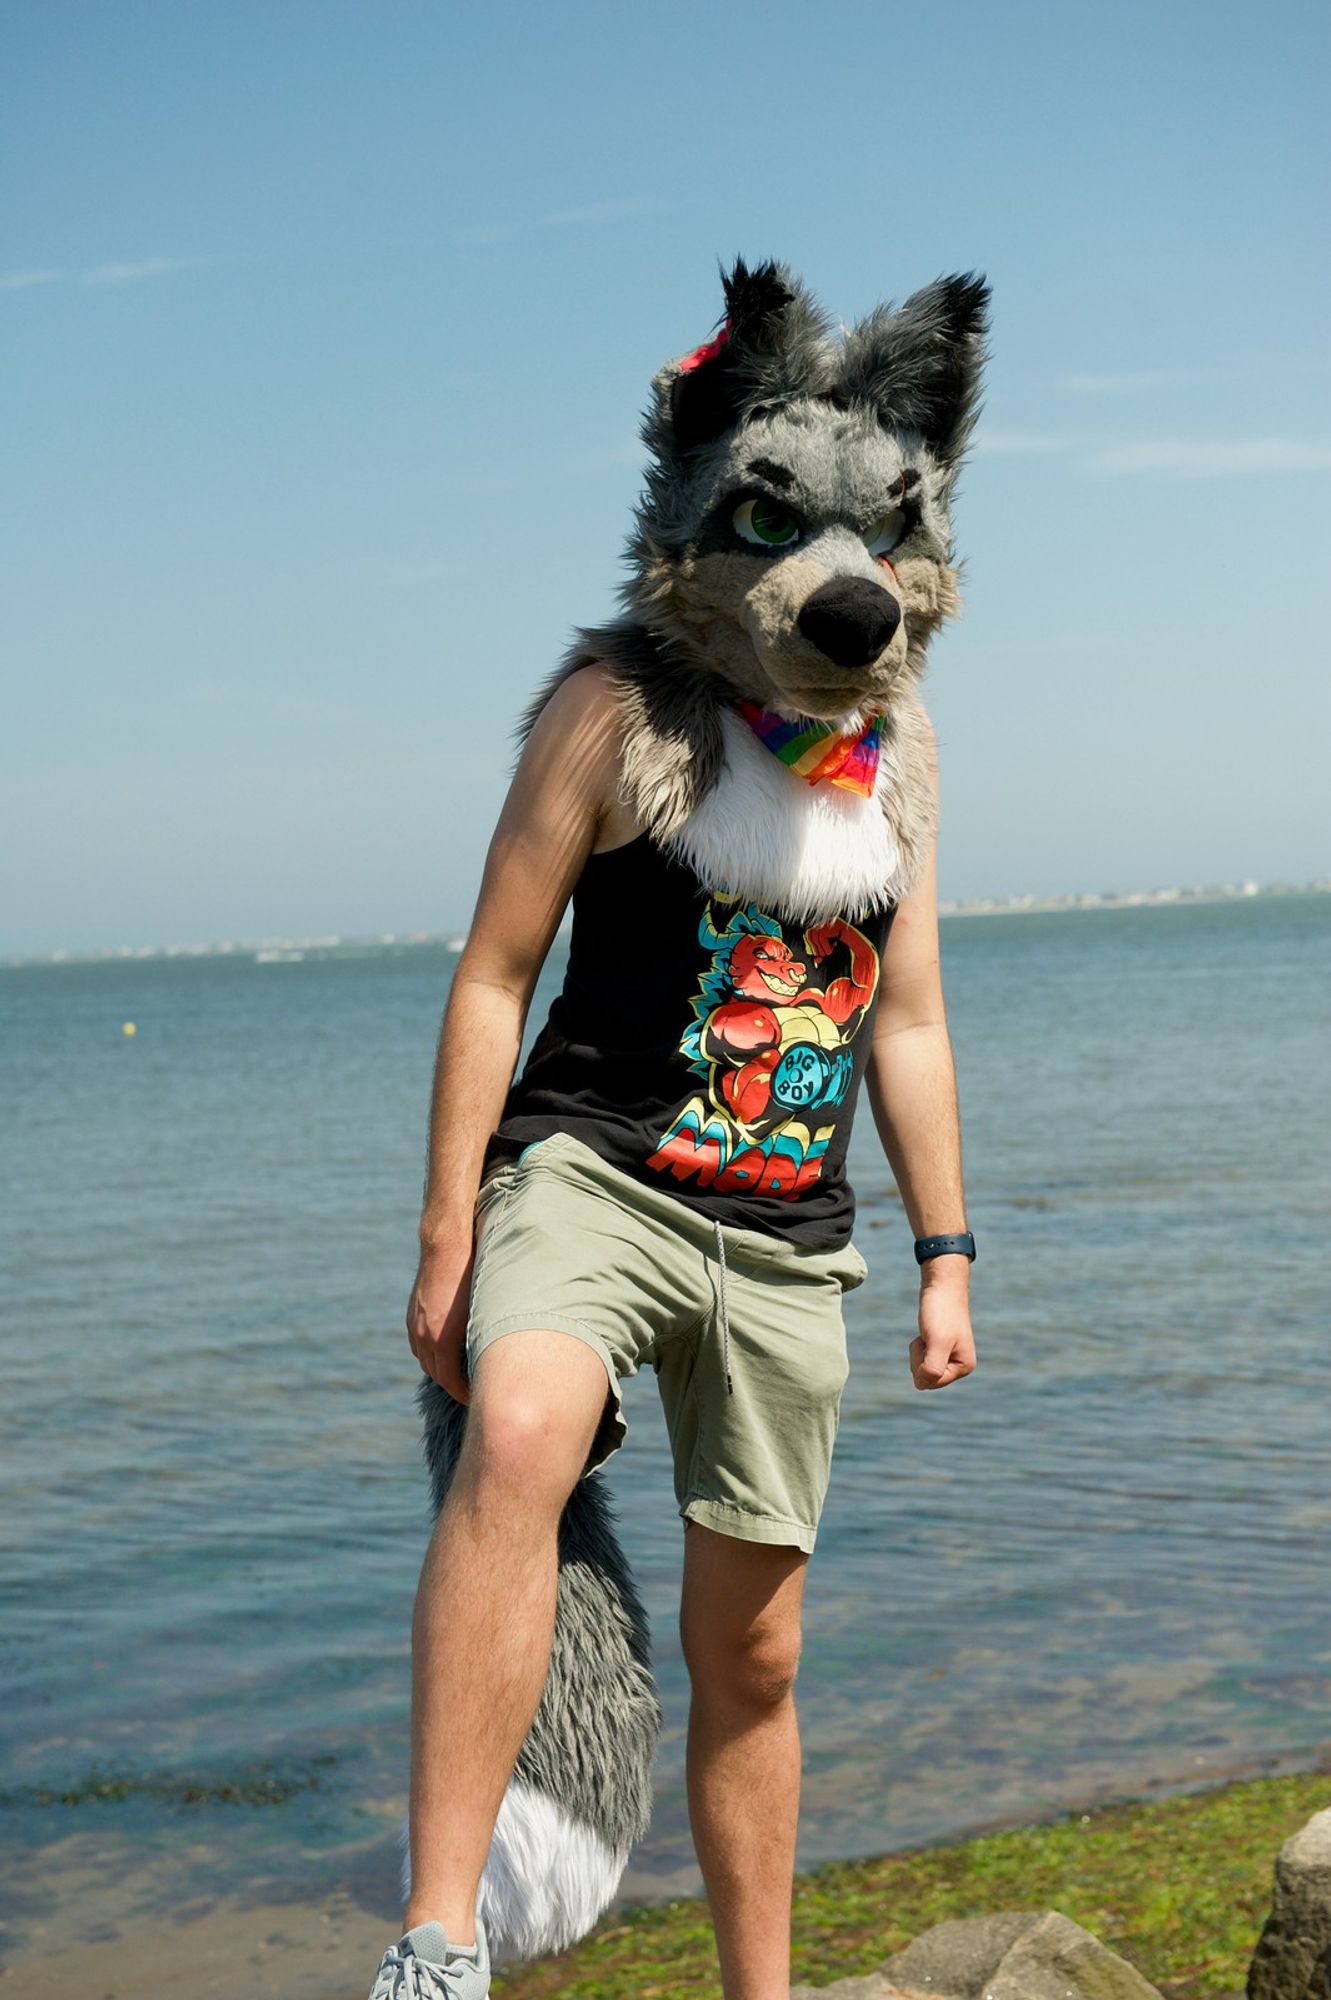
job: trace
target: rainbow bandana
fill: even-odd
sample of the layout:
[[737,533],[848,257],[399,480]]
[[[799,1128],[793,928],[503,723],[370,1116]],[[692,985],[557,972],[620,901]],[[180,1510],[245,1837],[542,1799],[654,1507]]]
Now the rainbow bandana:
[[792,721],[744,699],[736,705],[754,732],[773,754],[811,785],[823,780],[866,797],[873,792],[880,755],[883,713],[875,714],[860,734],[839,735],[831,724],[805,717]]

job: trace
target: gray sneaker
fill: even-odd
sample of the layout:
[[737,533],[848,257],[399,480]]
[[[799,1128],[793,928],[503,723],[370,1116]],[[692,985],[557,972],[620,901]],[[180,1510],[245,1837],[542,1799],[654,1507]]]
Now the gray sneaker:
[[478,1917],[474,1947],[463,1952],[449,1946],[443,1927],[434,1920],[414,1927],[385,1952],[367,2000],[485,2000],[490,1991],[490,1963],[484,1929]]

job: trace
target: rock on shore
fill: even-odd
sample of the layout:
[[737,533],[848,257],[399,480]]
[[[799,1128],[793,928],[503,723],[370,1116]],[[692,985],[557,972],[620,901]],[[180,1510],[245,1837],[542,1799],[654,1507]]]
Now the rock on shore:
[[1158,1992],[1135,1969],[1074,1922],[1057,1912],[1013,1912],[948,1922],[935,1927],[886,1962],[878,1973],[819,1988],[803,1986],[793,1989],[792,2000],[1159,2000]]
[[1276,1859],[1273,1907],[1254,1956],[1248,1979],[1248,2000],[1331,2000],[1331,1811],[1321,1811],[1285,1843]]

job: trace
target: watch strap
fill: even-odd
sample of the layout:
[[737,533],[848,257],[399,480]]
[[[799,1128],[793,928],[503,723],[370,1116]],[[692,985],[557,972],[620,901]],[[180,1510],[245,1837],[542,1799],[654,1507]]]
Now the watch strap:
[[914,1252],[917,1263],[921,1266],[935,1257],[952,1254],[963,1254],[974,1262],[976,1255],[976,1247],[973,1233],[967,1232],[934,1235],[915,1239]]

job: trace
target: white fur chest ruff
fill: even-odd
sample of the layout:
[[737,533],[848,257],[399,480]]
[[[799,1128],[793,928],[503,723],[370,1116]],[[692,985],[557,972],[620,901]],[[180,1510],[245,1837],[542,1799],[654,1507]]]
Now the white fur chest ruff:
[[725,762],[716,783],[664,844],[666,851],[688,864],[708,890],[729,892],[797,924],[826,920],[838,913],[863,914],[899,900],[903,891],[901,856],[884,808],[884,793],[897,777],[891,750],[884,744],[873,795],[865,797],[825,781],[811,785],[776,758],[734,711],[727,707],[721,714]]

